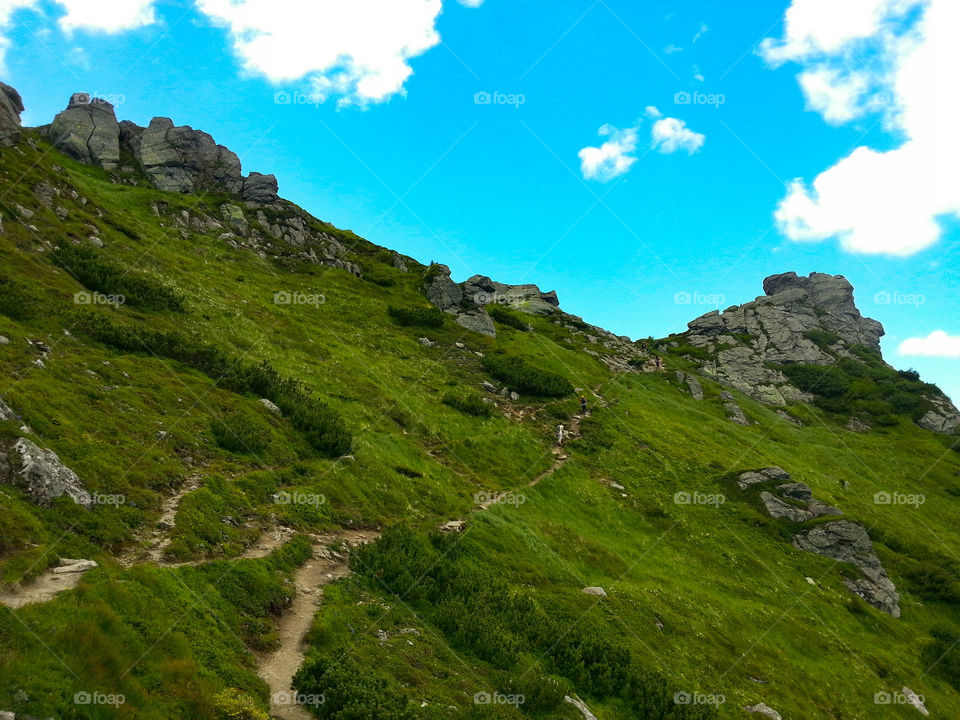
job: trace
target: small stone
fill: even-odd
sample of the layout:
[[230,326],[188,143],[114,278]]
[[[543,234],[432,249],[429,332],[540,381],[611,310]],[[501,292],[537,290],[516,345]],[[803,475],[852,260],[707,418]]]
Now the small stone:
[[5,336],[0,335],[0,345],[4,345],[9,344],[10,340]]
[[427,347],[433,347],[436,343],[432,341],[425,337],[419,338],[419,342],[422,346]]
[[751,706],[746,706],[744,709],[748,712],[760,714],[772,720],[782,720],[782,716],[776,711],[765,704],[764,702]]
[[585,594],[600,597],[607,597],[607,593],[602,587],[594,586],[589,586],[591,587],[586,587],[581,591]]
[[263,406],[272,413],[279,416],[282,416],[282,410],[274,403],[268,399],[264,398],[260,400],[260,401]]

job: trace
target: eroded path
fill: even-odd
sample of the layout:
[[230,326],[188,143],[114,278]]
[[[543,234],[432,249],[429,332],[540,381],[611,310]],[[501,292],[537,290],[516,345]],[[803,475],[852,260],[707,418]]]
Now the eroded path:
[[[376,540],[380,534],[375,531],[344,531],[336,535],[313,536],[313,557],[297,570],[295,577],[296,594],[290,607],[285,611],[278,624],[279,646],[274,652],[261,657],[259,675],[269,685],[271,697],[270,716],[284,720],[307,720],[311,717],[304,706],[296,704],[290,691],[292,678],[302,663],[307,649],[305,639],[322,600],[323,588],[330,583],[349,575],[349,554],[347,550]],[[330,547],[341,540],[345,546],[342,551],[335,551]]]

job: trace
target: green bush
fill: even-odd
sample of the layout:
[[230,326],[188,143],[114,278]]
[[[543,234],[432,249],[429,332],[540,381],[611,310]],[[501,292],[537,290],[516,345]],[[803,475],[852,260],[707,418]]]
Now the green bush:
[[270,720],[269,714],[258,706],[255,700],[245,693],[239,690],[231,688],[223,691],[215,696],[213,702],[217,720]]
[[669,354],[677,356],[689,356],[694,359],[699,360],[710,360],[712,357],[710,352],[707,348],[698,347],[687,344],[681,344],[675,347],[667,346],[664,348]]
[[496,322],[513,328],[526,333],[530,328],[527,322],[515,312],[503,306],[494,304],[486,308],[488,313]]
[[478,393],[472,392],[454,392],[452,391],[445,394],[442,400],[444,404],[466,414],[477,417],[490,417],[492,414],[492,407]]
[[832,355],[833,353],[830,349],[830,347],[840,341],[840,336],[831,331],[819,329],[812,329],[803,333],[804,337],[812,341],[823,351]]
[[38,316],[42,310],[43,301],[39,294],[27,284],[0,274],[0,313],[15,320],[27,320]]
[[360,664],[348,656],[346,647],[341,652],[328,655],[311,654],[294,676],[293,683],[299,694],[309,697],[314,696],[319,702],[308,706],[317,717],[330,720],[413,720],[414,714],[408,699],[390,679],[371,668]]
[[571,383],[561,375],[540,368],[531,364],[522,358],[503,354],[490,354],[483,357],[482,366],[489,374],[505,383],[515,391],[534,396],[559,398],[571,394],[574,389]]
[[427,307],[398,308],[391,306],[387,310],[389,316],[399,325],[406,327],[416,327],[439,328],[443,327],[443,313],[435,308]]
[[183,299],[176,293],[155,278],[147,274],[126,269],[104,259],[90,247],[80,246],[65,243],[53,251],[50,256],[53,263],[65,270],[87,289],[113,296],[123,296],[125,303],[146,309],[184,311]]
[[258,419],[247,413],[234,413],[214,420],[211,425],[211,430],[215,440],[219,446],[232,452],[258,454],[262,452],[266,447],[267,428]]
[[850,387],[850,379],[844,372],[833,366],[826,366],[797,364],[784,366],[782,370],[795,386],[801,390],[818,396],[831,398],[844,395]]

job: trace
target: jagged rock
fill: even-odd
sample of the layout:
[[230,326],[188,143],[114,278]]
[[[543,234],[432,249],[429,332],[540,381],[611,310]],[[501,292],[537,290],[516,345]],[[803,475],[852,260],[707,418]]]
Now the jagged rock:
[[732,394],[726,392],[722,392],[721,397],[724,402],[724,408],[728,419],[733,422],[744,426],[748,426],[752,424],[746,417],[742,409],[735,400]]
[[43,505],[49,504],[53,499],[66,495],[76,503],[88,508],[92,505],[92,500],[75,473],[64,465],[54,451],[41,448],[27,438],[20,438],[14,444],[9,453],[0,452],[0,482],[15,485],[23,489],[34,502]]
[[927,396],[927,400],[933,404],[934,408],[923,415],[917,423],[920,427],[931,431],[943,434],[954,434],[960,425],[960,414],[957,409],[947,397],[942,396]]
[[852,416],[846,425],[846,429],[852,432],[866,432],[871,429],[869,425],[858,418],[854,416]]
[[755,705],[743,707],[747,712],[760,714],[772,720],[782,720],[782,717],[780,713],[768,706],[762,702]]
[[19,142],[21,135],[21,123],[20,116],[24,109],[20,94],[12,87],[0,82],[0,146],[12,147]]
[[233,204],[225,204],[220,207],[221,217],[227,225],[242,233],[246,231],[248,227],[248,223],[242,209],[238,206]]
[[585,594],[601,597],[607,597],[606,591],[602,587],[594,586],[589,587],[585,587],[582,592]]
[[926,708],[923,700],[913,691],[907,686],[902,687],[902,692],[906,699],[907,703],[919,711],[923,716],[929,716],[929,712]]
[[741,473],[738,477],[738,486],[743,491],[751,485],[776,480],[789,480],[791,476],[786,471],[779,467],[775,466],[758,471],[749,471]]
[[808,504],[807,508],[815,517],[832,516],[838,516],[843,514],[838,508],[828,505],[813,497]]
[[597,720],[596,716],[590,711],[588,707],[583,701],[576,697],[566,695],[564,698],[564,702],[573,705],[581,714],[584,720]]
[[5,402],[1,396],[0,399],[0,421],[7,421],[16,420],[17,418],[16,414],[13,411]]
[[432,347],[436,345],[436,343],[424,337],[420,337],[418,341],[422,346],[427,347]]
[[809,502],[812,498],[812,491],[810,487],[803,483],[799,482],[793,482],[779,485],[776,489],[782,496],[804,502]]
[[483,310],[467,312],[458,315],[456,322],[466,329],[486,335],[490,337],[496,337],[496,330],[492,318]]
[[451,279],[449,266],[441,265],[432,265],[435,273],[428,282],[425,288],[427,299],[435,306],[444,312],[456,313],[464,297],[463,289]]
[[99,166],[108,170],[114,170],[118,167],[120,158],[120,127],[116,117],[113,104],[85,93],[76,93],[70,99],[67,109],[58,114],[48,129],[48,135],[52,143],[60,150],[81,162]]
[[703,390],[701,385],[697,379],[691,375],[681,370],[677,370],[676,373],[677,379],[681,382],[685,382],[693,398],[698,401],[703,400],[704,396]]
[[243,182],[242,196],[244,200],[257,203],[266,204],[272,203],[279,200],[278,191],[278,182],[274,175],[264,175],[253,171]]
[[449,521],[439,526],[439,530],[446,533],[453,532],[461,532],[465,526],[465,521],[461,520],[452,520],[454,521]]
[[[121,124],[123,146],[128,147],[154,185],[160,190],[186,193],[204,190],[223,191],[233,194],[240,194],[244,187],[240,161],[237,155],[228,149],[215,143],[210,135],[187,126],[175,126],[170,118],[158,117],[152,119],[147,128],[141,128],[127,121]],[[264,181],[256,180],[254,184],[262,190]]]
[[474,275],[462,284],[463,296],[470,302],[479,306],[490,304],[503,304],[529,314],[545,316],[558,312],[559,301],[555,291],[544,293],[534,284],[516,285],[509,285],[493,281],[488,276]]
[[406,258],[398,253],[394,253],[392,263],[394,267],[404,272],[408,272],[408,262],[409,258]]
[[704,363],[704,370],[719,381],[763,402],[778,405],[808,400],[808,396],[789,383],[786,377],[776,366],[796,363],[832,365],[836,358],[822,349],[804,334],[814,330],[832,332],[839,338],[831,351],[842,356],[851,345],[862,345],[879,352],[879,339],[885,332],[877,321],[862,316],[854,303],[853,288],[845,278],[818,273],[803,278],[791,272],[769,277],[763,282],[766,295],[746,304],[729,308],[722,313],[713,311],[689,323],[686,338],[692,345],[716,350],[716,360]]
[[85,572],[98,567],[98,562],[90,560],[61,560],[58,566],[51,571],[55,574],[65,574]]
[[868,534],[862,526],[849,520],[840,520],[821,524],[794,537],[794,545],[800,549],[853,565],[863,573],[864,577],[853,579],[845,578],[844,583],[850,590],[872,605],[896,618],[900,617],[899,598],[894,584],[888,577],[874,550]]
[[767,491],[760,492],[760,498],[769,515],[775,519],[784,519],[794,522],[804,522],[813,518],[813,513],[790,504],[776,497]]

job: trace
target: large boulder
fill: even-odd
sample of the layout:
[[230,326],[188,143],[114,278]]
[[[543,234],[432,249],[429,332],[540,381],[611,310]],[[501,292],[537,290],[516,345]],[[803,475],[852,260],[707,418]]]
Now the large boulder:
[[216,144],[210,135],[187,126],[175,126],[170,118],[157,117],[152,119],[147,129],[126,122],[122,124],[123,141],[124,147],[128,147],[156,188],[166,191],[188,193],[204,190],[240,194],[245,186],[238,155],[223,146]]
[[108,102],[85,93],[76,93],[71,97],[67,108],[57,115],[47,130],[50,140],[59,150],[84,163],[99,166],[108,170],[114,170],[119,166],[120,156],[120,131],[113,105]]
[[456,320],[458,324],[466,329],[491,337],[496,337],[496,330],[492,319],[486,311],[482,309],[460,313]]
[[64,496],[70,497],[74,502],[87,508],[91,507],[92,499],[75,473],[63,464],[58,456],[52,450],[41,448],[27,438],[19,438],[7,452],[0,450],[0,482],[20,487],[36,504],[47,505],[56,498]]
[[444,312],[456,314],[464,297],[463,289],[450,278],[451,272],[448,266],[435,264],[431,267],[432,272],[424,288],[428,300],[436,307]]
[[21,124],[20,115],[24,110],[21,95],[12,87],[0,82],[0,146],[12,146],[18,144],[21,133]]
[[862,525],[848,520],[839,520],[821,524],[795,536],[794,545],[800,549],[855,566],[862,573],[862,577],[844,579],[844,584],[853,592],[875,607],[896,618],[900,617],[899,597],[894,584],[888,577],[874,550],[870,537]]
[[461,285],[465,298],[475,305],[502,304],[532,315],[550,315],[558,311],[559,301],[555,291],[543,292],[535,284],[509,285],[493,281],[488,276],[474,275]]
[[263,204],[269,204],[279,200],[278,191],[278,182],[274,175],[264,175],[260,173],[252,172],[244,181],[241,195],[245,201]]
[[954,434],[960,426],[960,414],[947,396],[927,396],[933,407],[921,417],[917,424],[924,429],[943,434]]

